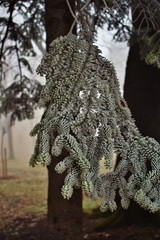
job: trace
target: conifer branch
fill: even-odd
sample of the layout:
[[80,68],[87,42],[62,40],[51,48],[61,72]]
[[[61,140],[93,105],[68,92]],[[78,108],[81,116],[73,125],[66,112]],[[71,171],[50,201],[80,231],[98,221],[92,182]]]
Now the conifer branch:
[[[38,135],[34,153],[30,160],[30,165],[34,166],[39,162],[43,165],[49,165],[54,156],[60,156],[65,148],[69,155],[56,165],[55,170],[59,173],[67,172],[61,191],[64,198],[69,199],[72,195],[74,188],[78,188],[82,187],[86,195],[94,199],[101,197],[105,200],[101,206],[101,211],[113,211],[117,209],[116,197],[116,193],[119,192],[122,207],[127,209],[131,199],[137,202],[140,206],[153,213],[160,210],[160,144],[153,139],[148,137],[143,137],[137,128],[125,101],[121,97],[119,89],[119,85],[114,68],[111,63],[99,55],[99,49],[90,42],[76,38],[75,35],[57,38],[51,43],[49,52],[43,58],[37,69],[37,73],[46,77],[46,84],[42,91],[39,104],[46,108],[40,122],[35,126],[31,133],[32,136]],[[100,174],[100,161],[104,158],[104,165],[108,171],[104,174]],[[120,156],[120,160],[113,165],[113,152]]]
[[5,42],[7,39],[7,38],[11,24],[12,24],[12,18],[14,10],[14,6],[16,2],[16,1],[17,0],[13,1],[14,0],[10,1],[9,12],[10,13],[9,16],[6,28],[5,34],[2,40],[1,41],[0,57],[0,62],[2,65],[1,60],[2,62],[4,48]]

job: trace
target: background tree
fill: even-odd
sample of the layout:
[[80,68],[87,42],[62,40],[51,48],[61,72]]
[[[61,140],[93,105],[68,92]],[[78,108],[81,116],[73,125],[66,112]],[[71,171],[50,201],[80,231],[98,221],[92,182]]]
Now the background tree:
[[[33,41],[37,42],[42,41],[43,37],[44,27],[43,23],[44,19],[44,14],[43,1],[35,1],[31,1],[28,4],[27,1],[22,1],[12,0],[10,1],[0,1],[1,9],[2,16],[4,16],[0,18],[1,49],[0,50],[0,86],[1,96],[0,113],[6,115],[10,113],[11,124],[13,124],[16,119],[20,121],[27,118],[29,119],[33,118],[34,112],[35,107],[36,109],[39,94],[41,89],[41,85],[36,79],[32,79],[31,75],[33,71],[28,60],[28,57],[32,57],[36,55],[33,46]],[[10,79],[6,79],[6,73],[11,69],[14,74],[10,75]],[[37,29],[37,25],[39,26]],[[16,58],[16,62],[14,61]]]
[[[1,95],[0,100],[0,115],[5,115],[7,124],[6,129],[6,133],[8,134],[9,158],[14,159],[13,143],[12,138],[12,131],[11,127],[17,119],[20,121],[27,118],[29,119],[33,118],[34,114],[34,110],[37,106],[38,96],[40,92],[41,88],[41,84],[37,80],[33,79],[32,75],[33,71],[28,60],[36,54],[32,44],[36,43],[40,48],[41,46],[40,41],[44,38],[42,37],[43,29],[43,19],[42,0],[36,9],[35,8],[37,1],[30,1],[30,4],[27,4],[27,1],[16,1],[12,0],[10,1],[0,1],[1,10],[0,25],[1,44],[0,53],[0,91]],[[40,23],[39,24],[39,28],[36,28],[36,24]]]

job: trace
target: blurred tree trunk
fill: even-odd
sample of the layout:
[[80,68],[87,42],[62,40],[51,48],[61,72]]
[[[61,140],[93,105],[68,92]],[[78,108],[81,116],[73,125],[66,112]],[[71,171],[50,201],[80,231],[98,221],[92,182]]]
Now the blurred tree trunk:
[[[136,122],[136,124],[140,131],[144,136],[149,136],[154,138],[160,142],[160,127],[159,129],[160,121],[160,99],[159,95],[160,87],[160,70],[152,65],[147,65],[144,60],[141,59],[141,47],[144,45],[143,40],[140,42],[136,42],[131,45],[128,57],[126,72],[125,82],[124,87],[124,97],[126,100],[134,118]],[[134,28],[138,30],[143,27],[144,29],[150,27],[150,34],[153,34],[152,25],[148,27],[148,23],[142,14],[138,17],[140,13],[138,9],[133,9],[133,13],[132,15]]]
[[127,63],[125,83],[124,86],[124,97],[126,100],[134,118],[136,122],[136,124],[140,131],[144,136],[148,136],[153,137],[160,142],[160,96],[159,94],[160,90],[160,70],[154,66],[146,65],[145,61],[140,59],[140,48],[138,44],[134,44],[130,49]]
[[13,131],[11,124],[11,119],[9,114],[7,117],[7,127],[8,131],[7,129],[8,141],[8,145],[9,155],[9,159],[13,160],[14,158],[15,160],[14,147],[13,142],[13,138],[12,129]]
[[[70,200],[63,200],[61,193],[61,188],[63,184],[64,180],[65,174],[59,175],[54,170],[56,164],[64,158],[67,154],[64,150],[60,157],[54,157],[51,163],[48,168],[48,218],[49,226],[51,234],[51,239],[58,240],[82,240],[82,194],[81,190],[75,190],[74,194]],[[68,33],[73,22],[73,19],[70,13],[67,5],[65,0],[45,0],[45,16],[46,34],[47,50],[49,45],[53,40],[59,36],[64,35]],[[74,0],[69,0],[70,4],[74,10]]]
[[[126,100],[131,111],[132,115],[135,120],[136,124],[143,136],[149,136],[155,138],[160,143],[160,127],[159,129],[160,121],[160,94],[159,96],[160,89],[160,69],[157,68],[151,65],[147,65],[142,58],[140,53],[143,42],[139,43],[140,42],[136,42],[131,45],[128,57],[126,70],[126,74],[124,86],[124,97]],[[159,223],[159,214],[151,214],[141,209],[138,205],[135,211],[135,207],[133,204],[129,207],[128,214],[130,220],[134,214],[138,215],[136,216],[143,221],[151,222],[153,219],[153,223]],[[139,14],[138,10],[135,10],[133,16],[133,23],[135,29],[139,29],[139,27],[147,27],[147,22],[143,21],[143,14],[142,14],[141,18],[136,18]],[[141,24],[142,20],[144,24]],[[153,32],[151,29],[151,35]]]
[[8,141],[9,155],[9,159],[13,160],[14,159],[15,159],[14,151],[13,144],[13,140],[12,127],[10,126],[8,126]]

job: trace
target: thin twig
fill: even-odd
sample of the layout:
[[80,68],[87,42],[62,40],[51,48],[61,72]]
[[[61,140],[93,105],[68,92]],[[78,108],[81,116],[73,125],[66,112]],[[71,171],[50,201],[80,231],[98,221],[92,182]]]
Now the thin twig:
[[90,2],[90,0],[89,0],[85,3],[87,4],[83,4],[85,5],[79,10],[82,11],[87,7],[87,6]]
[[68,35],[72,34],[74,28],[76,23],[76,21],[74,20],[69,31],[67,35],[70,36]]
[[69,0],[66,0],[66,2],[70,11],[70,12],[74,19],[74,20],[78,25],[78,20],[76,16],[73,11],[69,2]]
[[[69,0],[66,0],[66,2],[69,8],[70,12],[74,19],[73,23],[72,24],[68,34],[66,35],[70,35],[71,34],[76,23],[77,23],[78,26],[79,22],[78,17],[77,18],[73,11],[69,2]],[[80,10],[81,11],[83,11],[87,6],[90,2],[90,0],[88,0]]]
[[[137,8],[141,9],[140,13],[137,17],[137,18],[132,21],[133,23],[137,21],[141,14],[143,13],[145,19],[147,24],[147,28],[152,26],[152,27],[154,30],[158,30],[159,29],[159,25],[158,22],[160,22],[160,17],[158,16],[160,16],[158,13],[156,16],[156,13],[159,8],[160,11],[160,4],[159,2],[154,0],[150,1],[146,1],[144,2],[143,0],[139,0],[139,4],[136,4],[138,5],[134,8],[139,9]],[[141,20],[144,22],[144,19]],[[134,12],[133,13],[134,15]]]
[[[140,2],[137,4],[136,5],[133,9],[132,7],[133,11],[132,9],[132,14],[133,16],[141,4],[140,3]],[[134,22],[133,18],[132,21],[133,22]]]
[[1,42],[0,57],[0,63],[2,60],[3,55],[3,51],[5,43],[5,42],[7,38],[10,26],[12,22],[12,17],[14,9],[15,2],[11,2],[9,8],[10,12],[9,19],[8,19],[6,31],[4,36]]

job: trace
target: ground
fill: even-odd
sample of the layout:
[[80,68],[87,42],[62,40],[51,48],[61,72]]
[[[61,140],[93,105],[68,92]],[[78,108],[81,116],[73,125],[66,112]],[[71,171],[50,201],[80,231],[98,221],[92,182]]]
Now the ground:
[[[14,160],[8,162],[8,177],[4,178],[0,175],[0,240],[48,240],[52,238],[46,234],[47,230],[46,210],[47,196],[47,172],[45,168],[40,167],[32,168],[28,166],[28,163]],[[125,225],[118,228],[112,228],[106,225],[103,231],[97,231],[96,229],[99,223],[106,218],[102,215],[93,215],[89,214],[92,210],[94,208],[98,206],[99,202],[93,202],[88,199],[84,198],[83,204],[84,208],[84,221],[83,227],[84,239],[89,240],[153,240],[160,239],[160,229],[157,227],[149,224],[129,225]]]

